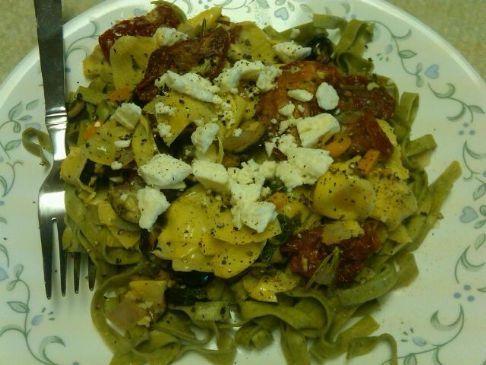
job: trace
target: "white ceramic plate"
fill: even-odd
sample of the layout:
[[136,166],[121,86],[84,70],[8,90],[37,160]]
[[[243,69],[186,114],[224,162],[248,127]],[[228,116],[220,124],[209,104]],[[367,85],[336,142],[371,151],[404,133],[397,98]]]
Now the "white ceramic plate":
[[[433,180],[449,162],[455,159],[462,163],[463,175],[446,204],[443,219],[416,254],[421,275],[410,287],[394,292],[382,301],[382,308],[376,315],[382,326],[378,332],[390,332],[399,343],[400,365],[438,365],[443,364],[486,365],[486,189],[486,100],[486,85],[466,61],[447,43],[425,26],[410,16],[380,0],[176,0],[177,4],[192,15],[209,6],[221,5],[234,20],[252,19],[282,29],[308,20],[312,11],[332,13],[349,19],[354,17],[376,22],[375,38],[368,50],[368,55],[374,59],[377,72],[391,76],[402,90],[420,93],[421,105],[413,131],[414,135],[433,133],[439,146],[432,159],[428,172]],[[0,89],[0,364],[99,365],[109,363],[110,355],[91,323],[89,313],[90,294],[84,282],[80,295],[61,298],[58,292],[50,302],[45,297],[42,278],[41,257],[36,208],[37,191],[46,172],[39,162],[22,149],[20,141],[22,129],[32,126],[40,127],[43,122],[43,96],[37,51],[33,51],[16,68]],[[65,29],[69,88],[73,89],[84,81],[81,72],[81,61],[95,44],[97,36],[115,20],[136,15],[151,7],[149,1],[118,0],[104,2],[68,23]],[[278,345],[270,350],[257,354],[239,353],[238,364],[284,364]],[[384,346],[372,354],[352,361],[356,364],[385,364],[389,354]],[[188,358],[181,359],[180,364],[205,364],[201,358]],[[340,358],[331,364],[345,364],[344,358]]]

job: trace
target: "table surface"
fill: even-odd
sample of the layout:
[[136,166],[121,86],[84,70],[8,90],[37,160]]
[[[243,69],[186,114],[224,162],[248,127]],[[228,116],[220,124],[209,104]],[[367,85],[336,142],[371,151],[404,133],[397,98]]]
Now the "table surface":
[[[416,17],[424,23],[428,25],[459,50],[484,79],[486,78],[486,46],[484,40],[486,33],[486,0],[387,0]],[[36,44],[35,18],[32,0],[0,0],[0,43],[2,51],[2,59],[0,63],[0,83],[15,66]],[[95,4],[101,0],[63,0],[64,18],[68,20]]]

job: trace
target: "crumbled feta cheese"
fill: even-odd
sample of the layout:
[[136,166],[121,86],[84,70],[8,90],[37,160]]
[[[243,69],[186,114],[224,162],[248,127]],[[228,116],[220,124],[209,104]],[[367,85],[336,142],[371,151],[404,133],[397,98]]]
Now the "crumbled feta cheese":
[[234,205],[244,202],[252,202],[256,201],[260,198],[262,186],[261,184],[251,183],[253,184],[241,184],[237,182],[230,178],[229,183],[230,190],[232,199],[231,200]]
[[287,154],[288,161],[295,166],[297,166],[301,170],[304,181],[308,184],[312,184],[316,182],[318,178],[324,174],[332,163],[334,161],[330,156],[328,151],[322,149],[304,148],[296,148],[290,149]]
[[162,189],[180,189],[183,185],[183,181],[192,171],[191,166],[182,161],[175,158],[167,154],[157,154],[148,162],[139,168],[139,173],[146,183],[155,187]]
[[138,122],[142,114],[142,109],[134,103],[124,103],[116,109],[112,116],[116,121],[128,129],[133,130]]
[[322,113],[312,117],[296,119],[294,123],[295,123],[303,147],[313,147],[320,139],[324,142],[328,140],[329,138],[340,130],[339,122],[330,114]]
[[255,80],[258,78],[259,74],[265,67],[261,61],[251,62],[247,60],[239,60],[230,68],[225,69],[214,81],[219,84],[222,91],[228,91],[234,94],[238,92],[238,88],[240,81],[244,79],[251,80]]
[[276,175],[285,185],[288,190],[306,184],[314,184],[320,176],[321,176],[327,171],[333,160],[329,155],[328,151],[318,149],[304,148],[298,147],[296,148],[292,148],[287,151],[288,160],[278,163],[276,170]]
[[241,136],[242,132],[242,129],[241,128],[237,128],[232,132],[234,133],[232,133],[234,137],[238,137]]
[[294,90],[289,90],[287,93],[288,96],[296,100],[303,102],[307,102],[313,99],[313,94],[306,90],[302,89],[292,89]]
[[159,123],[157,126],[157,130],[160,136],[164,141],[167,145],[167,140],[171,138],[172,138],[171,126],[169,124],[165,123]]
[[286,117],[290,117],[292,116],[295,109],[295,105],[293,103],[289,103],[278,109],[278,110],[280,114],[286,116]]
[[268,189],[263,187],[265,179],[270,179],[274,177],[277,165],[275,161],[266,161],[261,164],[259,164],[253,160],[246,161],[248,162],[243,162],[241,168],[228,168],[229,180],[229,184],[232,200],[233,208],[231,209],[234,225],[239,228],[244,224],[253,229],[259,232],[263,231],[271,220],[275,218],[273,214],[274,210],[269,209],[268,203],[257,202],[263,194],[268,194]]
[[158,87],[166,86],[180,93],[188,95],[196,99],[201,101],[220,104],[223,100],[215,93],[219,92],[219,87],[215,86],[208,80],[195,73],[188,73],[181,75],[171,71],[166,71],[160,78],[156,80],[155,85]]
[[269,223],[276,218],[277,214],[275,210],[275,204],[268,202],[251,202],[238,206],[239,211],[239,218],[242,223],[260,233],[264,231]]
[[274,45],[273,48],[277,54],[284,62],[288,62],[297,60],[305,58],[309,56],[312,51],[312,47],[303,47],[299,45],[293,41],[284,42],[280,43]]
[[162,102],[158,102],[156,103],[155,104],[155,110],[156,114],[161,115],[170,115],[170,116],[174,115],[175,111],[176,110],[172,107],[167,105]]
[[130,146],[131,142],[131,140],[129,139],[125,140],[116,140],[115,139],[114,144],[117,149],[121,149],[128,148]]
[[214,140],[219,130],[219,125],[211,122],[198,127],[196,129],[191,136],[191,140],[193,144],[199,152],[203,154],[206,153],[210,146]]
[[273,178],[275,176],[276,168],[277,163],[274,161],[264,161],[263,163],[259,165],[259,169],[258,171],[261,176],[268,180]]
[[112,171],[113,170],[120,170],[123,166],[123,164],[121,162],[117,161],[113,161],[111,164]]
[[302,171],[296,166],[288,161],[282,161],[277,165],[276,172],[276,177],[280,179],[284,184],[288,190],[290,190],[296,187],[300,186],[304,184],[304,179],[302,175]]
[[287,150],[291,148],[297,147],[297,145],[294,137],[290,134],[285,134],[280,136],[274,137],[269,141],[265,142],[265,149],[268,156],[270,156],[271,155],[274,148],[278,148],[282,153],[286,154]]
[[339,102],[339,97],[336,91],[333,86],[325,82],[324,82],[319,85],[316,92],[316,96],[317,102],[320,107],[325,110],[331,110],[337,107]]
[[139,225],[141,228],[150,230],[160,214],[164,212],[169,208],[170,204],[167,200],[164,194],[158,190],[150,187],[145,187],[137,191],[138,208],[139,208],[141,215],[139,221]]
[[192,164],[192,169],[194,176],[203,186],[216,192],[223,193],[228,191],[228,173],[224,166],[221,164],[205,161],[198,160],[194,160]]
[[164,27],[159,27],[156,31],[153,37],[159,47],[166,46],[171,46],[176,43],[180,41],[188,39],[188,34],[178,31],[174,28]]
[[276,165],[275,161],[265,161],[261,164],[256,163],[253,159],[246,162],[243,162],[241,168],[229,168],[228,172],[232,180],[238,183],[243,184],[254,184],[263,185],[265,179],[270,179],[274,177]]
[[270,65],[265,67],[260,73],[257,80],[256,84],[257,88],[264,92],[270,91],[276,86],[275,79],[283,73],[277,66]]

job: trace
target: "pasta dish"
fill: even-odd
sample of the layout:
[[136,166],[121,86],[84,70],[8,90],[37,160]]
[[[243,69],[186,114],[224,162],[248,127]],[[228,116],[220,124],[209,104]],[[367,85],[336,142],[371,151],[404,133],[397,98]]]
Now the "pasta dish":
[[350,357],[366,354],[381,340],[390,344],[391,362],[396,364],[396,343],[390,334],[372,335],[380,327],[371,315],[379,297],[412,282],[418,272],[412,253],[441,216],[440,209],[460,171],[455,161],[430,185],[424,168],[431,151],[436,147],[432,134],[410,140],[410,132],[418,105],[418,94],[398,91],[392,79],[373,73],[372,60],[362,57],[374,31],[370,23],[316,14],[312,22],[281,32],[269,27],[262,29],[252,22],[234,23],[215,6],[188,20],[175,5],[158,1],[150,13],[116,23],[99,37],[99,43],[84,61],[83,70],[90,83],[69,94],[68,154],[60,173],[66,184],[66,229],[63,235],[64,247],[73,252],[85,250],[97,267],[97,287],[91,307],[94,324],[114,355],[111,364],[170,364],[188,352],[196,352],[215,364],[233,364],[237,349],[261,350],[278,339],[288,364],[309,364],[313,358],[321,363],[345,353]]

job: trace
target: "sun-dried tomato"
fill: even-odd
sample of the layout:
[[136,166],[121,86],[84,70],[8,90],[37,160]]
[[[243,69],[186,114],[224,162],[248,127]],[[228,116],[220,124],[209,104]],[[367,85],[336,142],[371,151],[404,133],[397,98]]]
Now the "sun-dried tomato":
[[374,82],[368,77],[359,75],[344,75],[339,78],[339,82],[333,85],[337,90],[339,97],[339,101],[338,108],[343,112],[350,111],[363,112],[367,112],[378,118],[387,120],[393,116],[395,108],[395,99],[388,93],[384,87],[375,82],[372,88],[368,87]]
[[351,139],[351,146],[347,151],[354,155],[362,154],[371,149],[379,150],[381,159],[387,160],[393,152],[394,147],[389,139],[378,123],[372,113],[367,112],[357,116],[356,118],[350,118],[346,123],[346,133]]
[[305,89],[314,95],[321,82],[337,83],[338,69],[332,65],[326,65],[316,61],[297,61],[288,64],[282,67],[282,73],[276,80],[276,87],[268,92],[262,95],[257,106],[256,114],[259,119],[266,124],[268,129],[273,130],[278,129],[278,124],[271,123],[272,119],[279,120],[288,119],[279,113],[279,109],[291,102],[299,106],[294,113],[294,117],[306,117],[315,115],[322,112],[317,103],[315,98],[308,102],[299,102],[291,98],[287,94],[288,90],[297,89]]
[[342,250],[336,274],[336,283],[339,285],[343,285],[352,283],[357,274],[362,270],[367,259],[380,248],[381,245],[376,234],[377,222],[375,221],[368,221],[363,228],[365,232],[362,236],[345,240],[340,242],[338,247]]
[[198,73],[202,76],[212,79],[218,75],[223,68],[230,43],[230,37],[229,32],[222,27],[218,27],[206,33],[198,38],[179,42],[169,47],[163,47],[156,50],[151,54],[143,80],[137,86],[135,92],[140,101],[146,102],[150,101],[157,93],[157,89],[154,84],[155,80],[168,70],[170,70],[181,73],[187,72],[199,65]]
[[309,279],[312,277],[324,258],[332,253],[335,247],[340,248],[340,255],[335,280],[336,284],[340,286],[350,284],[356,276],[363,268],[367,259],[380,248],[380,243],[376,233],[377,223],[370,220],[364,224],[364,235],[342,241],[334,245],[327,245],[322,243],[322,227],[315,228],[301,232],[291,237],[289,241],[281,247],[281,252],[290,257],[289,264],[291,271],[299,274]]
[[180,24],[182,20],[180,14],[171,6],[164,4],[159,4],[151,11],[145,15],[121,21],[103,33],[99,38],[99,43],[104,55],[106,59],[109,59],[110,49],[117,39],[123,36],[129,35],[134,36],[152,36],[160,26],[165,26],[175,28]]
[[306,230],[292,236],[287,243],[281,246],[281,253],[290,255],[290,259],[289,264],[292,271],[305,277],[310,278],[318,268],[324,257],[330,253],[327,247],[322,242],[322,227],[317,227],[317,228]]
[[278,129],[278,124],[272,123],[272,120],[280,121],[288,118],[279,114],[279,109],[291,102],[298,106],[295,110],[293,116],[297,118],[312,116],[324,112],[318,105],[315,97],[310,102],[299,102],[289,97],[287,91],[294,89],[304,89],[314,94],[321,83],[326,82],[335,88],[339,97],[338,109],[342,112],[354,111],[371,113],[376,118],[388,119],[394,115],[395,101],[385,88],[367,76],[343,75],[333,64],[324,64],[320,62],[307,60],[293,62],[282,67],[282,74],[277,79],[275,88],[262,95],[257,106],[256,114],[259,119],[265,123],[270,131]]

